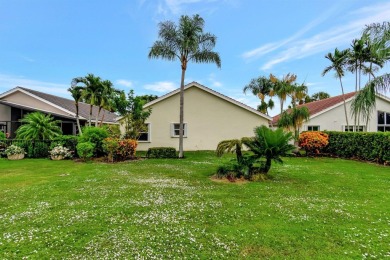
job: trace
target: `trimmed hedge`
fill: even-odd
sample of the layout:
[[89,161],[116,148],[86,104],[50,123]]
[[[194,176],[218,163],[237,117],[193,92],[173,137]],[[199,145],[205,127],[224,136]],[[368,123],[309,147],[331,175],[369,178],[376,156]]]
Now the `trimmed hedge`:
[[146,155],[147,158],[177,158],[176,151],[176,149],[172,147],[152,147],[154,148],[149,148]]
[[378,133],[366,132],[345,132],[325,131],[329,137],[329,142],[328,146],[324,150],[324,152],[340,157],[347,158],[355,158],[361,160],[370,161],[382,164],[390,164],[390,133],[376,132]]

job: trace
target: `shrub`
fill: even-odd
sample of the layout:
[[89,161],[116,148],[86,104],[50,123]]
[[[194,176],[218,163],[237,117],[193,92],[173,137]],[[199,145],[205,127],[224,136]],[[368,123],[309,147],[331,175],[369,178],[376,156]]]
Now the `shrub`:
[[49,154],[49,145],[46,143],[42,141],[33,141],[27,144],[27,157],[32,158],[46,158]]
[[61,135],[53,139],[50,145],[50,149],[51,151],[54,147],[59,146],[59,145],[64,147],[75,153],[76,152],[76,148],[78,141],[78,137],[73,135]]
[[21,154],[25,154],[25,150],[22,147],[14,145],[11,145],[6,148],[5,153],[7,156],[12,155]]
[[147,158],[177,158],[176,149],[172,147],[155,147],[153,148],[149,148],[146,155]]
[[102,144],[103,150],[108,156],[108,160],[112,162],[113,162],[115,157],[116,157],[117,151],[119,146],[118,139],[111,138],[107,138],[103,140],[103,146]]
[[345,158],[355,158],[357,159],[375,162],[382,164],[390,164],[390,134],[380,132],[376,133],[360,132],[356,133],[352,132],[340,132],[330,131],[325,133],[327,133],[329,137],[329,145],[325,148],[325,152],[337,156]]
[[136,140],[130,139],[121,139],[123,140],[119,140],[119,145],[118,149],[117,154],[119,160],[133,159],[135,157],[136,149],[136,148],[138,144]]
[[0,131],[0,140],[6,140],[6,136],[4,132],[2,131]]
[[90,142],[94,144],[95,144],[93,154],[95,156],[100,156],[104,154],[103,147],[102,148],[103,142],[103,140],[108,137],[108,133],[106,129],[102,128],[94,127],[86,127],[83,129],[83,133],[80,137],[79,135],[78,141],[79,143]]
[[328,144],[328,136],[327,134],[322,132],[315,131],[313,132],[304,132],[299,135],[299,146],[305,150],[307,154],[319,154]]
[[71,158],[72,156],[72,152],[67,148],[60,145],[59,145],[55,147],[49,152],[51,156],[62,156],[64,158]]
[[77,144],[77,152],[80,158],[81,158],[85,161],[93,156],[93,155],[95,148],[95,144],[94,144],[90,142],[82,142]]

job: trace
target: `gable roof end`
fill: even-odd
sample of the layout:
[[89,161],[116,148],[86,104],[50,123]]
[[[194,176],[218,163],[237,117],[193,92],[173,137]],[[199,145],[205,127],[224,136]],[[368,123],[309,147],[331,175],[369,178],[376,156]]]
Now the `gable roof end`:
[[[184,90],[186,90],[192,87],[196,87],[202,90],[220,98],[224,100],[242,108],[255,114],[263,117],[267,119],[268,120],[272,120],[272,117],[266,115],[249,106],[246,105],[234,99],[224,95],[218,92],[207,87],[196,82],[192,82],[184,86]],[[144,105],[144,109],[145,108],[149,107],[166,99],[180,92],[180,88],[177,89],[166,94]]]

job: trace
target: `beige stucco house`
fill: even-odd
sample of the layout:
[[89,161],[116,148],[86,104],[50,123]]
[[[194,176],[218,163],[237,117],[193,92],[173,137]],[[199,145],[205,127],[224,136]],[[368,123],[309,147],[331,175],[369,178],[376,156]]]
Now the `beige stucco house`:
[[[16,87],[6,92],[0,94],[0,131],[2,131],[9,134],[11,138],[15,138],[15,132],[20,125],[20,119],[30,112],[39,111],[53,116],[55,120],[59,120],[63,134],[70,135],[77,133],[76,120],[76,112],[74,99],[72,100],[45,93],[22,87]],[[89,113],[90,105],[82,102],[79,102],[79,116],[81,125],[85,125],[89,117]],[[103,123],[110,124],[117,124],[116,119],[117,115],[103,109],[99,115],[99,120],[103,119]],[[94,106],[93,105],[92,116],[94,122],[98,113],[98,107]]]
[[[351,131],[358,132],[365,131],[369,132],[386,131],[390,131],[390,99],[385,96],[377,94],[376,99],[376,105],[372,112],[368,123],[362,118],[356,120],[356,122],[351,110],[351,104],[356,92],[346,93],[345,96],[349,127],[348,129],[345,117],[342,95],[301,105],[307,107],[310,113],[310,119],[303,123],[302,131],[322,131],[326,130],[331,131]],[[273,125],[276,125],[279,118],[279,114],[273,118]]]
[[[235,100],[195,82],[185,85],[184,106],[184,120],[185,124],[184,135],[184,150],[215,150],[220,141],[228,139],[240,138],[246,136],[253,136],[253,130],[256,126],[267,125],[272,118],[263,114],[258,111]],[[144,109],[151,108],[152,110],[151,116],[146,121],[148,128],[148,132],[144,133],[139,140],[138,146],[138,150],[146,150],[151,147],[174,147],[178,150],[179,122],[179,88],[145,105]],[[122,132],[124,128],[122,124]]]

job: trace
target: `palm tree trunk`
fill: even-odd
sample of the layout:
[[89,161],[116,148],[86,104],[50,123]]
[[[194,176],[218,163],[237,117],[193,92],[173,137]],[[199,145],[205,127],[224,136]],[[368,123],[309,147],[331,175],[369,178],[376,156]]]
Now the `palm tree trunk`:
[[92,112],[92,109],[93,105],[90,105],[89,119],[89,127],[91,127]]
[[180,116],[179,139],[179,158],[183,158],[184,156],[183,144],[184,128],[184,81],[186,68],[186,64],[184,65],[182,65],[181,84],[180,89]]
[[102,108],[100,107],[99,106],[98,112],[96,117],[95,126],[96,127],[98,127],[98,119]]
[[[359,92],[361,89],[361,62],[360,60],[359,69],[359,82],[358,80]],[[357,126],[361,125],[360,124],[360,109],[359,112],[357,116],[358,117]]]
[[268,174],[269,171],[271,167],[271,158],[266,157],[266,161],[265,165],[263,169],[263,173]]
[[341,77],[339,77],[341,87],[342,93],[343,102],[344,106],[344,109],[346,121],[348,132],[349,130],[349,126],[348,117],[346,105],[343,86],[341,79]]
[[105,115],[105,111],[103,111],[103,115],[101,120],[100,123],[100,128],[103,124],[103,123]]
[[79,110],[78,103],[76,103],[76,120],[79,133],[79,135],[82,135],[82,132],[79,119]]

